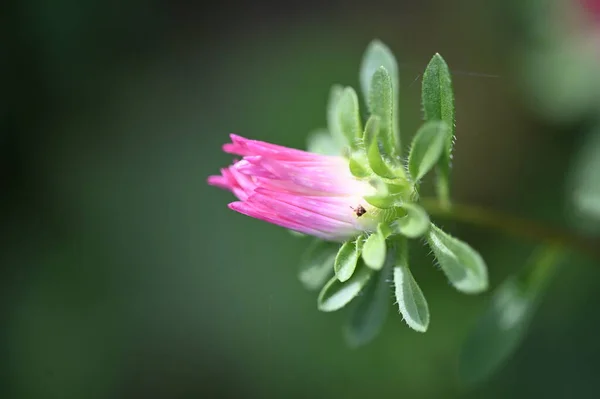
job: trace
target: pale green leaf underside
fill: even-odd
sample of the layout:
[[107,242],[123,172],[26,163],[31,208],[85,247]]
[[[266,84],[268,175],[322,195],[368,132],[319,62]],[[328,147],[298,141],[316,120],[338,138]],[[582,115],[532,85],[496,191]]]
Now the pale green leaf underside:
[[336,276],[332,278],[325,284],[318,297],[318,310],[326,312],[330,312],[338,310],[344,307],[358,295],[370,279],[373,272],[370,268],[364,267],[358,267],[350,279],[344,282],[340,282]]
[[396,300],[398,304],[399,310],[408,326],[419,332],[425,332],[428,327],[430,318],[428,306],[424,295],[412,275],[408,266],[399,265],[394,268],[393,272],[394,276],[395,292]]
[[488,277],[486,264],[478,252],[465,243],[451,236],[443,231],[431,223],[428,235],[428,242],[439,264],[453,286],[460,291],[471,294],[479,293],[486,290],[488,286]]
[[375,270],[380,270],[384,265],[386,254],[386,236],[381,230],[381,224],[377,230],[368,237],[363,246],[362,251],[362,258],[367,266]]
[[343,243],[335,258],[334,269],[336,276],[340,282],[346,281],[351,277],[355,270],[360,256],[361,244],[361,237],[356,241],[350,241]]
[[428,230],[430,226],[430,219],[426,211],[420,206],[414,203],[405,203],[399,207],[406,211],[406,215],[394,221],[391,226],[392,229],[395,233],[403,235],[409,238],[416,238],[425,234]]
[[435,166],[443,152],[448,132],[447,124],[443,121],[429,121],[424,123],[414,137],[408,159],[408,169],[413,181],[419,181]]

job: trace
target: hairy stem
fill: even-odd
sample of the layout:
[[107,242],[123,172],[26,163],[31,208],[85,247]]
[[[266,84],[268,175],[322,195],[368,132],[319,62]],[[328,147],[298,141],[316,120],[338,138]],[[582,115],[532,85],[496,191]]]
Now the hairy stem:
[[558,227],[520,218],[513,215],[477,206],[458,204],[453,203],[448,206],[432,198],[421,198],[421,203],[430,215],[493,229],[512,235],[530,239],[556,247],[574,249],[600,260],[600,239],[587,237]]

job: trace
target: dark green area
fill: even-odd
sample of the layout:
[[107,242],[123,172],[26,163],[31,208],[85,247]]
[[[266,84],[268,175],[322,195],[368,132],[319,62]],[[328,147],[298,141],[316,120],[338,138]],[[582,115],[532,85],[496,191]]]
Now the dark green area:
[[[468,391],[458,383],[458,355],[463,342],[491,294],[465,296],[451,287],[421,239],[411,241],[411,271],[427,299],[432,319],[425,335],[408,329],[394,305],[379,337],[369,345],[353,350],[346,345],[342,329],[349,312],[323,313],[317,310],[317,293],[305,290],[298,279],[299,260],[311,240],[292,236],[280,228],[237,214],[225,206],[234,196],[206,184],[206,178],[233,160],[220,150],[231,132],[292,147],[305,147],[309,131],[326,126],[326,103],[331,84],[351,85],[359,92],[359,68],[364,49],[376,37],[391,48],[399,62],[401,141],[408,144],[422,120],[420,77],[433,54],[440,53],[450,67],[456,102],[456,141],[453,152],[452,198],[572,227],[565,189],[570,164],[600,114],[598,66],[583,22],[567,27],[566,13],[521,6],[521,1],[405,1],[324,6],[321,2],[225,4],[207,10],[181,2],[135,0],[118,5],[102,1],[13,2],[2,15],[2,106],[0,110],[0,235],[2,242],[0,288],[0,398],[85,398],[446,398],[593,397],[597,393],[600,262],[569,253],[533,317],[525,340],[503,369],[484,385]],[[524,264],[535,244],[466,225],[434,220],[441,227],[477,249],[488,263],[492,289]],[[430,178],[421,187],[432,194]]]

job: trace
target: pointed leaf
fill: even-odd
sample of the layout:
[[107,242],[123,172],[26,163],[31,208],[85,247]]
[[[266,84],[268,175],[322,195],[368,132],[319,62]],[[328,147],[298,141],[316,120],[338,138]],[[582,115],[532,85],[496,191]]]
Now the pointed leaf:
[[423,293],[413,277],[408,264],[408,247],[405,239],[399,243],[398,250],[398,254],[396,258],[396,265],[393,270],[393,274],[396,300],[398,304],[399,310],[409,327],[419,332],[425,332],[428,328],[430,318],[428,306],[427,302]]
[[307,151],[310,152],[325,155],[339,155],[342,153],[342,149],[338,142],[334,140],[331,134],[325,129],[319,129],[309,134],[307,145]]
[[391,225],[391,228],[394,233],[403,235],[409,238],[416,238],[425,234],[428,230],[430,226],[430,219],[426,211],[420,206],[414,203],[404,203],[398,207],[402,209],[406,212],[406,215],[393,221]]
[[321,291],[318,297],[318,308],[320,311],[329,312],[335,311],[340,309],[346,305],[360,293],[371,277],[374,271],[364,266],[358,268],[349,280],[341,282],[335,276],[327,282]]
[[355,145],[362,134],[362,128],[360,119],[358,99],[354,90],[350,87],[346,87],[342,92],[337,102],[337,112],[338,124],[340,131],[344,136],[346,140],[351,146],[355,146]]
[[479,253],[465,243],[451,236],[440,229],[432,223],[428,235],[428,243],[441,267],[445,274],[456,289],[465,293],[472,294],[479,293],[488,289],[488,277],[486,265]]
[[380,124],[379,129],[379,133],[380,141],[382,145],[382,149],[386,156],[391,157],[397,154],[398,150],[397,143],[399,140],[395,137],[393,125],[394,119],[393,90],[391,77],[385,67],[379,67],[374,73],[371,84],[371,91],[369,97],[369,103],[372,115],[377,116]]
[[380,120],[377,116],[373,115],[368,120],[365,126],[364,139],[367,155],[369,165],[373,172],[380,176],[392,179],[396,177],[396,173],[385,162],[379,150],[378,137],[380,126]]
[[447,136],[445,142],[444,150],[438,164],[438,181],[437,187],[441,200],[446,203],[449,202],[449,179],[455,130],[455,113],[454,96],[450,72],[448,66],[445,61],[440,55],[436,53],[431,60],[424,73],[422,81],[422,99],[425,116],[426,121],[439,120],[445,121],[448,126]]
[[408,159],[408,169],[413,181],[418,181],[435,166],[442,154],[448,133],[448,128],[445,122],[441,121],[429,121],[424,123],[414,137]]
[[365,242],[362,249],[362,258],[367,266],[375,270],[380,270],[384,265],[386,254],[386,239],[389,234],[384,224],[379,224],[377,231],[370,235]]
[[360,237],[355,241],[348,241],[343,244],[337,254],[334,265],[334,269],[336,276],[340,282],[344,282],[350,279],[356,268],[358,260],[359,260],[362,247],[362,237]]
[[490,376],[504,364],[514,352],[524,337],[530,324],[531,319],[562,256],[561,250],[550,247],[541,247],[532,257],[518,275],[509,277],[495,291],[488,306],[465,341],[460,356],[459,371],[462,380],[469,385],[481,382]]
[[400,146],[398,105],[399,97],[399,78],[397,62],[393,54],[389,48],[379,40],[374,40],[369,45],[365,51],[360,69],[360,80],[362,92],[364,97],[367,101],[370,113],[374,113],[374,105],[372,99],[374,76],[377,70],[381,67],[385,68],[390,79],[392,89],[389,97],[392,105],[391,126],[391,133],[389,136],[389,142],[385,142],[384,146],[386,153],[390,154],[395,150],[399,150]]
[[337,245],[330,242],[324,241],[316,238],[309,246],[302,256],[300,262],[299,279],[307,290],[316,290],[321,288],[329,279],[333,272],[334,263],[337,252]]
[[373,340],[380,332],[387,317],[389,308],[390,300],[389,282],[394,258],[393,253],[388,253],[384,267],[380,272],[376,273],[376,278],[371,279],[361,294],[351,305],[352,307],[350,317],[347,324],[344,329],[344,335],[348,344],[352,347],[356,347],[364,345]]

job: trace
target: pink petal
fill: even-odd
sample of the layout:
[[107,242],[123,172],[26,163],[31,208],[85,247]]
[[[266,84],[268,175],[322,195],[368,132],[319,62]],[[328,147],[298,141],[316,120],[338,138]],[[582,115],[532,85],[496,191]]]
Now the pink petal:
[[362,185],[360,185],[352,179],[344,179],[340,176],[340,172],[336,165],[327,167],[325,166],[313,166],[309,167],[303,166],[299,166],[286,162],[278,162],[277,160],[267,159],[261,163],[269,170],[283,180],[288,180],[298,185],[313,191],[317,191],[330,194],[343,195],[354,192],[358,189],[362,189]]
[[241,161],[236,163],[233,167],[239,172],[245,175],[250,176],[254,176],[261,177],[269,179],[277,179],[278,177],[274,174],[266,169],[258,163],[252,163],[247,159],[252,157],[246,157]]
[[264,206],[272,212],[286,219],[292,220],[301,225],[327,232],[337,233],[346,230],[355,230],[354,226],[346,221],[333,218],[321,215],[312,211],[301,208],[294,205],[288,204],[270,196],[256,193],[249,197],[247,201],[252,204],[258,204]]
[[333,239],[332,235],[326,233],[306,226],[301,225],[293,221],[267,213],[258,209],[250,203],[244,202],[235,202],[228,204],[228,207],[233,210],[248,216],[268,222],[282,227],[328,240]]
[[208,184],[214,186],[224,189],[229,190],[231,190],[231,187],[227,180],[222,176],[218,176],[212,175],[214,176],[209,176],[207,180]]
[[320,155],[307,152],[256,140],[251,140],[234,134],[230,134],[233,144],[226,144],[223,148],[225,152],[231,153],[244,156],[249,155],[258,155],[278,159],[286,159],[309,160],[321,157]]
[[368,183],[358,180],[351,175],[347,162],[344,158],[336,156],[325,156],[255,140],[251,140],[231,134],[232,142],[223,146],[224,151],[243,156],[242,160],[234,162],[230,167],[221,170],[221,176],[210,176],[207,183],[232,191],[240,201],[229,204],[230,208],[243,214],[275,224],[286,228],[329,240],[339,241],[355,237],[362,231],[371,231],[376,220],[369,218],[358,219],[353,208],[359,205],[364,195],[368,195],[371,189]]
[[331,218],[342,220],[352,223],[356,216],[352,208],[361,205],[358,203],[354,204],[350,198],[346,197],[309,196],[299,195],[285,192],[268,190],[259,186],[255,191],[255,193],[275,198],[284,203],[313,212],[317,214]]

